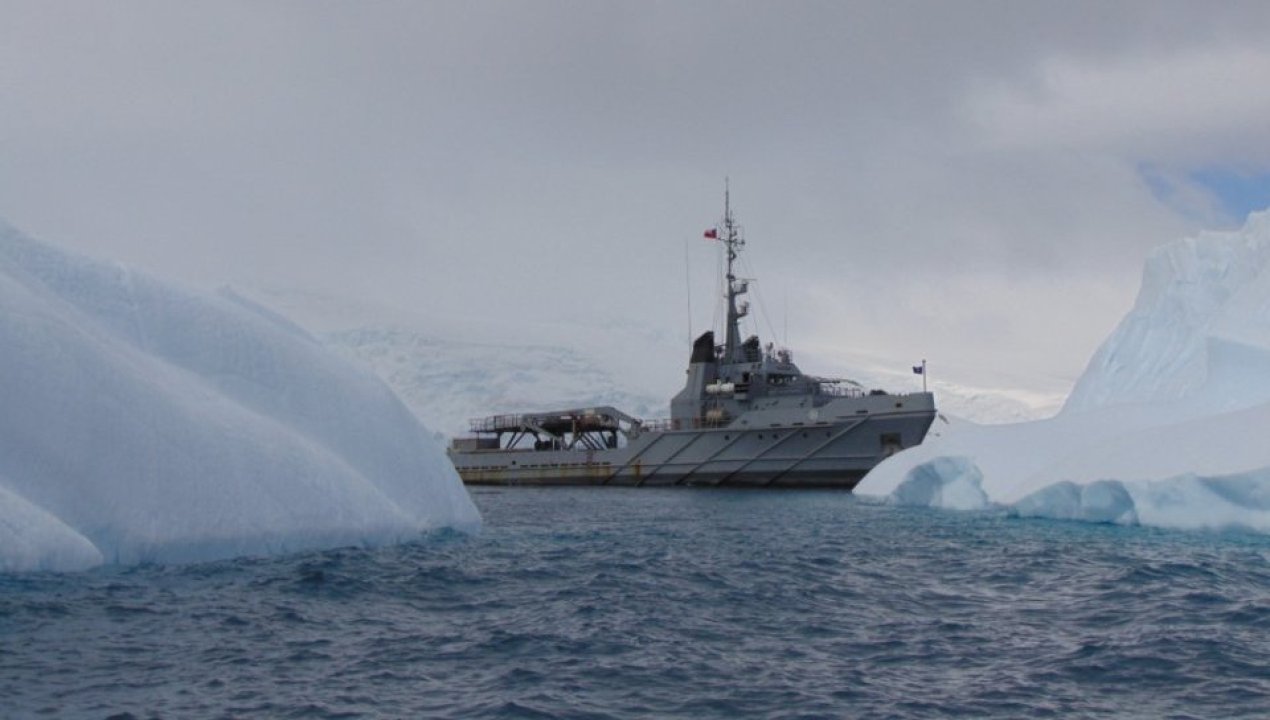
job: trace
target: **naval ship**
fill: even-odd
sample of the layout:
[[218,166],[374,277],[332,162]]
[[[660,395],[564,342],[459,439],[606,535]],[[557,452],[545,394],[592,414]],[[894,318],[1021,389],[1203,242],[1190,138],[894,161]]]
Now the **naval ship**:
[[726,322],[722,344],[711,329],[693,341],[684,389],[671,399],[669,419],[641,420],[608,406],[492,416],[471,421],[471,436],[454,438],[448,453],[464,483],[473,485],[713,486],[779,488],[853,488],[867,472],[886,457],[921,442],[937,414],[931,392],[893,394],[877,390],[867,391],[849,381],[804,375],[788,350],[761,345],[758,336],[741,337],[740,320],[749,313],[749,303],[737,299],[748,291],[749,280],[736,278],[733,265],[745,244],[733,217],[726,192],[723,225],[706,231],[705,237],[723,243],[726,253]]

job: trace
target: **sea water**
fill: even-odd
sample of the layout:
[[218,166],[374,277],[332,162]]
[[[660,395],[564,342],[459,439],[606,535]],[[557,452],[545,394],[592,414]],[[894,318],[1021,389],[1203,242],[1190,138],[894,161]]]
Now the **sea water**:
[[1199,534],[899,508],[835,492],[507,488],[474,491],[486,525],[480,535],[439,534],[408,545],[190,565],[105,568],[79,574],[0,575],[0,717],[133,718],[237,717],[712,718],[1143,717],[1247,718],[1270,716],[1270,538],[1252,533]]

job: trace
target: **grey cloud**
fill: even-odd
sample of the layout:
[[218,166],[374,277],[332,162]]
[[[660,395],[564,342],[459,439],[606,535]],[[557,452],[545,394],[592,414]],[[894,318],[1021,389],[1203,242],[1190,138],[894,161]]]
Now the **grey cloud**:
[[[588,3],[6,3],[0,34],[0,214],[32,234],[205,285],[233,281],[316,286],[413,307],[503,316],[512,308],[537,315],[599,314],[678,328],[682,321],[685,253],[704,289],[713,289],[711,249],[698,236],[719,215],[723,175],[729,175],[769,302],[784,294],[815,304],[801,330],[808,343],[865,345],[898,357],[925,346],[974,364],[1034,362],[1039,372],[1073,375],[1133,294],[1142,255],[1152,245],[1195,230],[1203,189],[1181,185],[1187,209],[1160,202],[1140,168],[1183,179],[1187,166],[1269,147],[1255,122],[1228,123],[1194,111],[1206,98],[1147,103],[1156,133],[1136,133],[1114,99],[1102,114],[1081,111],[1082,88],[1115,91],[1157,67],[1189,68],[1188,58],[1266,57],[1270,7],[1262,3]],[[1257,117],[1257,100],[1224,90],[1225,116]],[[1061,319],[1055,309],[1074,291],[1083,295]],[[1028,336],[1032,323],[1045,321],[1054,331]],[[702,323],[711,301],[693,298]]]

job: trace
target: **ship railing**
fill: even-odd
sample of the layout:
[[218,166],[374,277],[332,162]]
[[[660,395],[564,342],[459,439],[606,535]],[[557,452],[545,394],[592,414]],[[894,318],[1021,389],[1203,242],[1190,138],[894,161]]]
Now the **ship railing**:
[[662,418],[643,421],[640,426],[641,431],[648,432],[662,432],[676,430],[715,428],[723,427],[729,421],[702,417],[696,417],[689,420],[683,420],[667,418]]
[[560,432],[574,432],[626,431],[639,421],[607,405],[591,408],[573,409],[516,414],[502,414],[468,420],[471,433],[484,434],[515,432],[525,430],[546,432],[556,434]]
[[846,387],[830,385],[821,385],[820,394],[835,397],[858,398],[873,396],[888,396],[901,398],[925,394],[922,392],[895,392],[878,389],[866,390],[860,387]]
[[824,382],[819,385],[819,390],[820,394],[834,397],[846,397],[851,398],[858,397],[862,397],[867,394],[863,389],[855,385],[844,385],[836,383]]
[[672,425],[673,421],[668,418],[658,418],[660,419],[643,420],[640,426],[641,431],[645,431],[662,432],[673,429]]
[[469,420],[470,431],[474,433],[492,433],[519,427],[524,424],[525,418],[522,414],[504,414],[473,419]]

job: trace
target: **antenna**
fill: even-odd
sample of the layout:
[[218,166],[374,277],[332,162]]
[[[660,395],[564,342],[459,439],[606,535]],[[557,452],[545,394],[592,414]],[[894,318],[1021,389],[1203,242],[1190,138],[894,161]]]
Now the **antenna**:
[[687,309],[688,335],[688,346],[691,348],[693,344],[692,309],[691,310],[692,288],[690,262],[690,248],[688,239],[685,237],[685,267],[686,287]]
[[788,321],[789,317],[788,308],[788,287],[784,287],[784,291],[783,306],[784,304],[783,333],[783,345],[787,348],[789,347],[788,334]]

